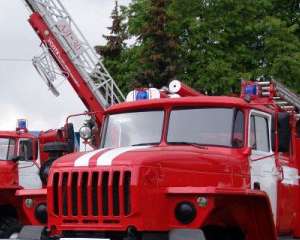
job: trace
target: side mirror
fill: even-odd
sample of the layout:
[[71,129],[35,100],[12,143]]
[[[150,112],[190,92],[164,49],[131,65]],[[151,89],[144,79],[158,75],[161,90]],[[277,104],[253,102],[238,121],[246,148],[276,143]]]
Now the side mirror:
[[65,137],[67,138],[68,150],[69,154],[70,153],[74,152],[75,148],[75,136],[74,127],[72,123],[69,123],[64,126]]
[[285,112],[279,112],[278,115],[278,151],[281,152],[289,152],[290,148],[291,133],[290,124],[290,117],[289,113]]

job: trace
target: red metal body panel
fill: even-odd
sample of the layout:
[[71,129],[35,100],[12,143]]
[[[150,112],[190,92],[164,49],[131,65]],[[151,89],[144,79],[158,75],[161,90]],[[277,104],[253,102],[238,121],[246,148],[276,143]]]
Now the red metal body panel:
[[23,133],[16,131],[0,131],[0,137],[4,137],[19,138],[35,138],[35,136],[27,132]]
[[[35,214],[35,208],[40,204],[46,204],[47,189],[28,190],[20,189],[15,192],[15,196],[16,202],[17,203],[16,208],[18,211],[18,215],[23,225],[41,225],[41,223],[36,219]],[[26,204],[26,200],[27,202],[28,200],[32,201],[31,205]]]
[[[43,225],[35,218],[35,209],[38,205],[42,203],[46,204],[46,200],[47,190],[45,189],[31,190],[27,190],[15,188],[9,189],[0,189],[0,206],[13,207],[16,211],[18,219],[22,225]],[[29,200],[33,202],[30,206],[25,203]]]
[[16,163],[12,161],[0,161],[0,192],[2,188],[3,189],[17,188],[19,184],[17,183],[19,182],[18,175],[18,168]]
[[[226,222],[229,223],[239,222],[243,227],[245,231],[250,232],[246,239],[277,239],[277,236],[274,224],[268,219],[272,218],[272,213],[270,204],[267,196],[264,192],[234,188],[228,188],[202,187],[198,188],[192,187],[170,187],[167,191],[170,196],[175,196],[177,195],[186,196],[190,195],[195,197],[200,196],[208,197],[209,200],[213,201],[213,208],[222,208],[226,210],[220,215],[216,217],[219,219],[227,219]],[[210,216],[211,220],[207,214],[206,224],[210,224],[209,221],[213,221],[214,217]],[[254,214],[261,211],[260,219]]]
[[[270,209],[268,198],[262,192],[247,190],[250,186],[248,171],[248,162],[242,150],[237,150],[218,148],[199,149],[194,147],[176,147],[162,146],[132,153],[127,153],[115,159],[112,167],[98,167],[93,164],[86,168],[77,169],[81,174],[87,172],[91,176],[93,172],[121,172],[130,171],[132,175],[131,189],[132,193],[132,213],[128,216],[123,216],[122,212],[119,217],[113,217],[111,212],[106,218],[100,215],[92,217],[90,213],[86,218],[80,212],[78,216],[72,216],[71,212],[63,218],[62,213],[54,214],[53,199],[54,191],[52,187],[48,187],[49,195],[49,220],[51,228],[60,231],[75,229],[79,230],[116,231],[125,231],[129,225],[133,225],[140,231],[165,231],[176,228],[183,228],[181,224],[174,218],[174,209],[177,203],[184,201],[190,201],[197,205],[197,198],[201,196],[208,197],[209,205],[199,210],[197,219],[192,223],[183,227],[190,228],[196,228],[210,224],[215,220],[209,217],[217,206],[220,207],[224,205],[230,206],[229,202],[235,202],[232,212],[244,224],[245,229],[253,229],[254,236],[258,236],[260,231],[255,228],[263,226],[268,227],[271,232],[265,232],[264,239],[273,239],[275,232]],[[83,153],[68,156],[56,162],[53,168],[55,172],[60,174],[59,188],[61,192],[64,185],[62,178],[65,173],[74,172],[74,161]],[[248,226],[251,221],[246,213],[254,208],[263,208],[266,215],[259,224]],[[82,205],[80,192],[78,195],[78,206]],[[58,201],[61,210],[63,200],[61,195]],[[70,179],[67,188],[71,195]],[[54,186],[53,177],[48,186]],[[227,218],[227,224],[234,220]],[[75,202],[68,202],[70,207]],[[222,212],[220,216],[224,217],[226,214]],[[240,172],[235,176],[231,173]],[[155,210],[150,206],[156,205]],[[257,239],[253,236],[248,239]],[[79,190],[82,185],[77,185]],[[164,211],[164,217],[160,216]],[[204,186],[215,186],[213,187],[202,187]],[[232,195],[228,199],[227,195]]]
[[54,130],[50,130],[43,132],[45,131],[40,132],[39,137],[39,141],[40,157],[41,165],[46,161],[49,159],[49,154],[43,151],[45,144],[51,142],[65,142],[66,140],[63,135],[63,131],[61,129],[58,129]]

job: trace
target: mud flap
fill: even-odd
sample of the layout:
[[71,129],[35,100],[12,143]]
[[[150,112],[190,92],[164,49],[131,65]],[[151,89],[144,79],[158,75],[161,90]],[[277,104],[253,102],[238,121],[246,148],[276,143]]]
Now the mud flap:
[[45,227],[43,226],[24,226],[21,231],[18,237],[18,239],[23,240],[40,240],[42,235],[42,233]]
[[175,230],[171,230],[169,234],[169,240],[206,240],[206,239],[202,230],[198,229],[173,229]]

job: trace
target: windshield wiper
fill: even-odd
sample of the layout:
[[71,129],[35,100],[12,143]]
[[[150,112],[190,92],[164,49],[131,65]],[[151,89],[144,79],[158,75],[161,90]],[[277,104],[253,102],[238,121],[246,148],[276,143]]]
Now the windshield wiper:
[[154,142],[152,143],[144,143],[129,145],[132,146],[142,146],[153,145],[157,145],[160,143]]
[[199,143],[191,142],[186,142],[182,141],[184,142],[168,142],[168,144],[179,145],[188,145],[203,149],[207,149],[208,148],[204,145]]

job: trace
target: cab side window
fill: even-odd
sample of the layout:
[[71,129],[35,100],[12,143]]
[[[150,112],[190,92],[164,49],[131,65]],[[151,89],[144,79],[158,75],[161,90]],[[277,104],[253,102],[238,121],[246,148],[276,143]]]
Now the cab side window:
[[0,138],[0,161],[3,160],[10,160],[14,158],[16,153],[15,149],[16,145],[16,143],[15,139],[5,138]]
[[235,147],[243,147],[244,145],[244,116],[243,112],[238,110],[238,111],[235,112],[234,121],[234,126],[232,140],[232,146]]
[[10,139],[9,144],[8,154],[7,159],[13,159],[15,157],[16,153],[16,141],[14,139]]
[[32,140],[27,139],[25,140],[25,139],[20,141],[20,146],[19,155],[23,157],[24,157],[25,160],[32,160],[33,158],[33,145]]
[[261,151],[265,152],[269,152],[270,150],[269,132],[269,128],[268,119],[264,117],[253,115],[252,117],[251,115],[250,125],[251,123],[250,130],[250,145],[253,150]]

